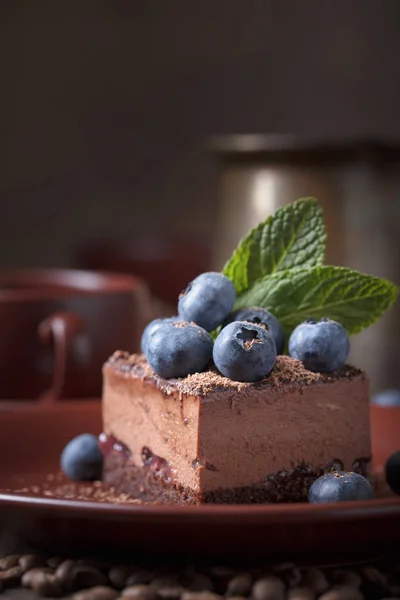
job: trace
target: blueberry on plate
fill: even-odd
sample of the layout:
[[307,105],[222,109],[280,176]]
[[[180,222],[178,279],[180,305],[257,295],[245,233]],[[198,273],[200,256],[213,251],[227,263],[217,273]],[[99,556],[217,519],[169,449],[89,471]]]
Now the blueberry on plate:
[[219,371],[225,376],[235,381],[252,382],[262,379],[270,373],[276,361],[276,347],[272,335],[261,326],[242,321],[236,321],[229,324],[221,330],[214,344],[213,355],[214,362]]
[[386,481],[394,493],[400,496],[400,451],[398,451],[391,456],[390,456],[386,463],[385,470]]
[[282,354],[284,349],[284,332],[277,318],[270,312],[260,307],[243,307],[230,314],[224,322],[224,326],[234,321],[247,321],[262,326],[271,334],[275,341],[277,354]]
[[61,467],[63,471],[70,479],[78,481],[90,481],[101,480],[102,476],[103,462],[103,456],[100,450],[97,437],[91,434],[82,434],[72,439],[65,447],[61,456]]
[[348,334],[345,328],[338,322],[325,318],[318,321],[309,320],[301,324],[294,329],[289,340],[289,352],[290,356],[303,362],[304,366],[309,370],[315,372],[331,372],[343,366],[346,362],[350,348],[350,343]]
[[169,322],[160,324],[148,337],[146,345],[146,358],[153,370],[160,376],[167,379],[172,378],[183,377],[196,372],[201,372],[205,370],[212,358],[213,340],[207,332],[196,324],[181,321],[177,322]]
[[222,323],[232,309],[236,296],[235,288],[230,279],[220,273],[214,272],[206,272],[194,279],[180,295],[178,305],[178,313],[182,320],[189,322],[194,322],[208,331],[212,331]]
[[338,502],[345,501],[368,500],[373,498],[373,489],[369,481],[360,474],[352,472],[335,471],[322,476],[313,483],[309,491],[309,501],[313,503]]
[[176,322],[181,320],[179,316],[171,316],[173,317],[162,318],[158,318],[151,321],[145,328],[142,334],[141,341],[141,347],[142,353],[146,354],[146,347],[148,338],[154,330],[155,331],[162,323],[171,323]]
[[394,389],[386,389],[388,390],[383,390],[372,397],[371,402],[376,405],[388,407],[391,406],[396,406],[400,407],[400,390]]

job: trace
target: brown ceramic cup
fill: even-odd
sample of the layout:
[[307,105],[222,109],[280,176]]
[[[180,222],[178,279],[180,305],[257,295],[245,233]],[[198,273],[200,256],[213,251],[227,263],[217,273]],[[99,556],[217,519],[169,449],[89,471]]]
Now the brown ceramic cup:
[[63,270],[11,270],[0,272],[0,399],[13,399],[97,397],[101,394],[102,377],[101,372],[103,362],[117,349],[125,349],[131,352],[139,350],[141,331],[150,318],[151,302],[144,283],[132,276]]

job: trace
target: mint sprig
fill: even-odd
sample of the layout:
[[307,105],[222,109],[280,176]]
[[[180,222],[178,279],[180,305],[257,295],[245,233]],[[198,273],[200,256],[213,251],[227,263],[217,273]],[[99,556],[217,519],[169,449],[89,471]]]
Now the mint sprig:
[[347,330],[349,334],[355,334],[374,323],[396,300],[398,291],[395,285],[385,279],[381,279],[342,267],[328,266],[321,266],[307,269],[293,269],[266,276],[245,292],[238,296],[236,306],[261,306],[271,312],[278,318],[287,336],[299,324],[310,317],[317,320],[323,317],[328,317],[341,323]]
[[316,319],[327,317],[340,322],[350,334],[354,334],[371,325],[394,303],[398,295],[398,288],[391,282],[343,267],[323,266],[326,236],[322,210],[315,198],[304,198],[284,207],[255,228],[242,240],[225,267],[223,272],[234,282],[238,294],[235,307],[250,306],[259,306],[267,309],[278,318],[288,338],[296,326],[309,317]]
[[311,267],[323,264],[325,255],[326,235],[322,209],[315,198],[303,198],[278,210],[255,228],[242,240],[223,270],[224,274],[232,280],[239,294],[254,285],[257,281],[267,275],[297,267]]

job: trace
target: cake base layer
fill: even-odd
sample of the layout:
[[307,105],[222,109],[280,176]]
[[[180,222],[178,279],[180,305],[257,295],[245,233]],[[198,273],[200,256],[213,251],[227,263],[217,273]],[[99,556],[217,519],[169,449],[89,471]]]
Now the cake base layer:
[[[193,490],[179,485],[173,479],[173,473],[164,459],[155,455],[147,448],[142,450],[143,465],[138,465],[134,463],[127,448],[116,440],[102,434],[100,441],[105,457],[103,479],[105,483],[110,484],[120,493],[126,493],[144,502],[161,503],[171,503],[183,505],[190,504],[196,505],[205,503],[222,504],[253,504],[306,502],[308,498],[308,491],[313,482],[323,474],[335,470],[343,470],[343,463],[338,459],[322,467],[315,467],[306,464],[302,464],[288,470],[282,469],[265,477],[264,481],[248,486],[231,489],[224,489],[201,493],[197,493]],[[368,477],[369,458],[361,458],[353,464],[352,470]]]

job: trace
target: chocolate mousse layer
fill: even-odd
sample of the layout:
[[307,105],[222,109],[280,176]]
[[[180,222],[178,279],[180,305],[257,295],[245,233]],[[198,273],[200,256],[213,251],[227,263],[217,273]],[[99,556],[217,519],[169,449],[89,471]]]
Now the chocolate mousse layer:
[[[364,373],[352,367],[345,367],[332,374],[316,374],[306,370],[300,362],[285,356],[280,356],[270,376],[257,383],[242,383],[231,381],[212,370],[180,379],[164,380],[154,373],[143,356],[116,352],[104,366],[103,421],[105,435],[116,439],[125,450],[121,453],[109,452],[106,459],[106,477],[123,491],[132,492],[128,484],[141,475],[154,487],[158,480],[160,489],[187,501],[236,502],[302,500],[311,482],[324,471],[336,464],[345,470],[353,470],[355,462],[370,456],[368,379]],[[365,472],[365,459],[359,470]]]

